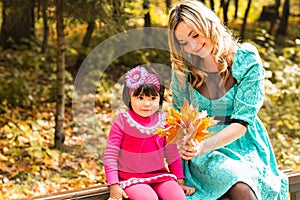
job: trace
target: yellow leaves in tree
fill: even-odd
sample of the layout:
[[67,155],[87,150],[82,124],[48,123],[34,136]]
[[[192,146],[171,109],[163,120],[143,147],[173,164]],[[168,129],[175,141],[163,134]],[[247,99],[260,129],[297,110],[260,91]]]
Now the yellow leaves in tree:
[[170,113],[167,113],[166,128],[160,128],[155,131],[160,137],[166,136],[167,140],[167,144],[174,143],[178,145],[185,144],[191,144],[192,141],[200,142],[206,138],[211,136],[213,133],[208,131],[207,129],[214,126],[218,121],[214,120],[214,118],[208,116],[206,111],[199,112],[197,107],[193,109],[193,106],[189,104],[187,100],[184,100],[184,103],[179,112],[173,108],[170,109]]

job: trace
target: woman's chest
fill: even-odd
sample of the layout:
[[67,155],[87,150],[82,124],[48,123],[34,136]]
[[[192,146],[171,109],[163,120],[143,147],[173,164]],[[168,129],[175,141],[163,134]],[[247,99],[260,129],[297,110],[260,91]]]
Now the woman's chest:
[[210,99],[203,95],[197,90],[191,87],[189,89],[190,101],[196,108],[197,106],[199,111],[204,110],[206,110],[210,116],[230,116],[232,113],[234,106],[235,100],[235,96],[237,89],[237,85],[235,84],[219,98],[215,99]]

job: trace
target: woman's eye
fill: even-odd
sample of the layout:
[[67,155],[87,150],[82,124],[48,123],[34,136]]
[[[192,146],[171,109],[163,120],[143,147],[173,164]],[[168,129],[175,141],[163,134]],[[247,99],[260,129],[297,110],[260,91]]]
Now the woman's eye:
[[196,38],[200,35],[199,34],[195,34],[191,37]]
[[138,97],[139,100],[143,100],[143,97],[141,96]]

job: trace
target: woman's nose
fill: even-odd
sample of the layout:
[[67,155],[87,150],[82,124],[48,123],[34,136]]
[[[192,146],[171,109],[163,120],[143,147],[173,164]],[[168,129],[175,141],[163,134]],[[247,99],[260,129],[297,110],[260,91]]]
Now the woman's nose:
[[197,44],[198,46],[197,42],[193,41],[191,41],[190,44],[190,46],[192,50],[196,50]]

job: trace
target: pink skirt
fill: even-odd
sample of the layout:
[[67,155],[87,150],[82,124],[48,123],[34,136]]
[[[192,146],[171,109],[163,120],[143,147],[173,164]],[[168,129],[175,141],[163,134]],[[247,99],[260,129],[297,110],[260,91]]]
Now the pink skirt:
[[175,175],[171,174],[161,174],[156,176],[144,178],[129,178],[128,180],[120,181],[119,184],[122,189],[125,189],[127,187],[138,184],[149,184],[162,182],[170,180],[174,179],[173,180],[177,181],[177,177]]

